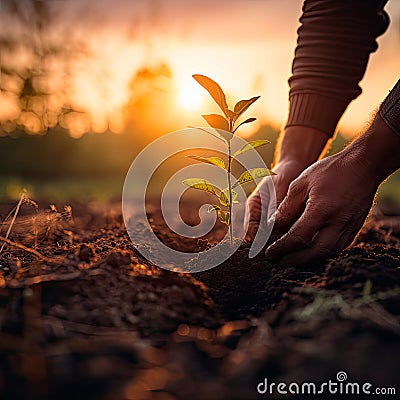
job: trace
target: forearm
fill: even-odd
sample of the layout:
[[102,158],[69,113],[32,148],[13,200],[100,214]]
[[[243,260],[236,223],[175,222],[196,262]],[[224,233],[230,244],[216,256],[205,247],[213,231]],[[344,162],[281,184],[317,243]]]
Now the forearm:
[[303,14],[300,20],[301,24],[298,33],[298,41],[292,68],[293,74],[289,81],[290,87],[290,108],[287,127],[296,126],[308,126],[333,136],[337,123],[350,101],[357,97],[362,92],[358,84],[365,72],[370,53],[374,52],[377,48],[376,38],[387,29],[389,18],[382,8],[388,0],[305,0],[303,8]]
[[359,166],[358,170],[355,170],[354,173],[361,173],[368,177],[377,186],[392,174],[400,168],[400,135],[396,134],[386,123],[378,111],[371,125],[366,132],[355,140],[343,151],[348,156],[341,159],[346,160],[356,160]]
[[379,114],[382,119],[390,129],[400,137],[400,78],[396,84],[391,91],[379,108]]
[[273,166],[275,166],[280,163],[291,162],[296,162],[299,166],[299,172],[305,169],[324,155],[330,143],[330,137],[325,133],[312,128],[300,126],[296,127],[288,127],[280,134],[275,151]]

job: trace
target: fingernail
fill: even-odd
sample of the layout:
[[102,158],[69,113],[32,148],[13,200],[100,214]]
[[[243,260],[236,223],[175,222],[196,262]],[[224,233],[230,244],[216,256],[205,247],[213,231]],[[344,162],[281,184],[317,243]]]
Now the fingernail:
[[283,256],[281,246],[279,242],[274,242],[269,246],[268,246],[265,252],[265,255],[270,259],[275,261],[280,260]]
[[265,251],[265,255],[270,258],[274,258],[274,248],[272,244],[271,246],[267,247],[267,249]]

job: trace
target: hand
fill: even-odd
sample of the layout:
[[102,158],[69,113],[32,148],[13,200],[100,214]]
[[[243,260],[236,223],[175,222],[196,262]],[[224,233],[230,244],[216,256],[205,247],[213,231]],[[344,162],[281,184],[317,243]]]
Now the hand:
[[269,204],[269,187],[268,182],[271,178],[275,187],[276,197],[276,206],[277,208],[286,195],[290,184],[301,172],[318,159],[327,143],[329,137],[324,133],[308,127],[295,126],[286,128],[281,136],[277,147],[275,164],[273,168],[274,176],[265,178],[254,192],[250,196],[247,201],[249,212],[246,216],[246,222],[249,221],[249,224],[246,235],[246,240],[251,241],[253,240],[258,229],[261,213],[261,197],[264,204]]
[[268,257],[287,265],[302,265],[337,255],[341,250],[350,245],[363,223],[371,207],[379,183],[359,171],[347,154],[340,154],[319,161],[305,171],[290,185],[288,194],[277,210],[273,235],[282,237],[268,247],[266,253]]
[[269,195],[270,197],[268,180],[272,179],[274,184],[276,195],[276,208],[280,204],[286,195],[290,184],[303,170],[303,165],[295,161],[279,162],[272,170],[277,174],[263,179],[257,190],[254,191],[249,197],[247,201],[249,209],[249,213],[247,217],[249,220],[249,224],[246,236],[246,240],[251,241],[253,240],[258,229],[261,215],[261,197],[263,200],[264,204],[269,204]]
[[400,139],[377,117],[372,127],[362,136],[341,152],[318,162],[307,169],[291,184],[287,195],[277,210],[274,228],[274,233],[282,236],[267,248],[266,256],[287,265],[303,265],[334,256],[349,245],[357,234],[369,212],[379,185],[387,176],[399,167]]

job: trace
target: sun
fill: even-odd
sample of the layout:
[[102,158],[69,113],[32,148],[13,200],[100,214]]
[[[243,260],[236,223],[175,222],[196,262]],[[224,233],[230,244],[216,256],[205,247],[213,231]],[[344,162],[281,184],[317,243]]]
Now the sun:
[[181,107],[188,111],[194,111],[198,110],[201,106],[203,102],[203,94],[201,90],[194,85],[188,85],[183,86],[178,90],[178,94],[177,101],[180,107]]

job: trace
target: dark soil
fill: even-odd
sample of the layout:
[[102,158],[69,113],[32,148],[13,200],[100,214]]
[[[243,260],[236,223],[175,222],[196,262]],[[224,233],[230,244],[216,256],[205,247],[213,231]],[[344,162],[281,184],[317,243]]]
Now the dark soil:
[[[400,214],[395,207],[378,209],[366,224],[354,245],[337,258],[318,265],[300,269],[271,264],[261,255],[249,260],[245,244],[228,260],[216,268],[193,275],[165,271],[151,265],[136,252],[126,233],[118,206],[89,204],[73,206],[73,220],[54,210],[40,215],[42,219],[32,222],[29,205],[25,205],[0,256],[0,399],[9,399],[230,399],[286,398],[290,395],[258,395],[256,388],[259,382],[313,382],[317,384],[335,379],[339,370],[347,373],[347,382],[372,383],[372,392],[378,387],[394,387],[399,394],[400,339]],[[150,217],[159,236],[176,247],[189,251],[197,251],[208,243],[191,240],[183,241],[165,230],[155,209]],[[6,216],[12,205],[3,203],[0,210]],[[32,248],[41,254],[32,254]]]

